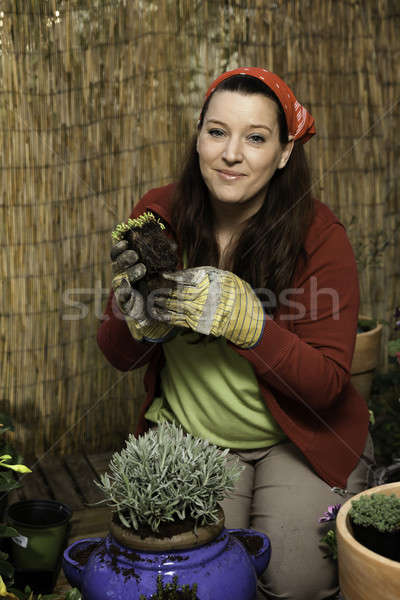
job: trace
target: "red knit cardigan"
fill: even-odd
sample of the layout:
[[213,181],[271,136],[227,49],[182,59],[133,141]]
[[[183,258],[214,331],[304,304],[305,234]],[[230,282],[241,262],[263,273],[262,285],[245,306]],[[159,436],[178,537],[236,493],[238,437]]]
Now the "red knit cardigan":
[[[366,403],[350,382],[350,370],[355,342],[359,304],[358,276],[353,252],[344,228],[327,206],[315,200],[315,217],[306,237],[305,248],[309,256],[306,267],[296,274],[291,291],[273,319],[267,319],[261,341],[255,348],[244,350],[228,342],[233,349],[251,363],[267,407],[282,429],[301,451],[317,474],[330,485],[345,488],[348,476],[356,465],[365,445],[368,431],[369,414]],[[148,365],[144,378],[146,398],[141,407],[136,435],[145,432],[150,424],[143,417],[155,395],[159,393],[159,374],[165,362],[162,344],[136,342],[132,337],[111,291],[97,336],[98,345],[110,363],[119,370],[126,371]],[[151,210],[169,224],[173,184],[149,191],[134,208],[131,217],[135,217],[147,210]]]

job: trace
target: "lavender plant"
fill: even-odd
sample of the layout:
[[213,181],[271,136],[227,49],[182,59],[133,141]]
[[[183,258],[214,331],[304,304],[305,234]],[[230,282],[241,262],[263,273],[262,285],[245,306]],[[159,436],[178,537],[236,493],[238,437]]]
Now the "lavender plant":
[[101,476],[101,481],[97,483],[105,497],[104,502],[113,509],[122,525],[135,530],[147,526],[154,532],[158,531],[160,524],[190,518],[194,520],[196,527],[217,522],[219,509],[218,504],[233,489],[242,469],[237,461],[227,464],[228,449],[222,451],[208,441],[185,434],[182,428],[170,423],[165,422],[137,439],[131,434],[126,442],[126,447],[120,452],[114,453],[110,462],[108,472]]

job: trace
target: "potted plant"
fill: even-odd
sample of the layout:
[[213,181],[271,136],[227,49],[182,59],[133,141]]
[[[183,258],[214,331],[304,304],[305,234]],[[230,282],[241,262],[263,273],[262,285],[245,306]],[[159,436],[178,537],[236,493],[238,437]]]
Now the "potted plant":
[[382,331],[382,325],[373,320],[361,315],[358,320],[358,329],[351,369],[351,382],[357,390],[367,402],[369,400],[374,373],[380,361],[380,351]]
[[400,499],[394,494],[388,496],[381,493],[376,493],[369,495],[362,495],[356,500],[352,500],[352,507],[349,512],[349,516],[351,521],[354,537],[361,543],[368,548],[381,555],[394,560],[400,560]]
[[114,229],[111,235],[114,245],[123,240],[128,241],[128,248],[137,252],[139,262],[145,263],[146,269],[146,275],[136,283],[138,289],[146,300],[149,293],[158,288],[164,288],[172,284],[161,277],[161,272],[175,271],[178,263],[177,248],[177,244],[167,236],[165,226],[160,219],[155,216],[151,211],[147,211],[135,219],[128,219],[128,221],[119,223]]
[[[86,600],[95,600],[129,598],[138,600],[143,596],[148,600],[154,597],[157,587],[157,577],[161,575],[160,585],[167,586],[176,582],[175,594],[166,598],[192,598],[194,588],[198,600],[230,598],[230,600],[253,600],[256,592],[256,574],[260,574],[268,564],[270,552],[269,540],[265,535],[251,530],[225,530],[224,525],[224,514],[218,503],[232,490],[242,470],[235,462],[228,464],[226,458],[228,450],[222,451],[207,441],[185,434],[181,427],[165,422],[137,439],[130,435],[122,451],[113,455],[107,473],[103,475],[99,484],[112,511],[109,535],[103,540],[84,539],[73,544],[64,552],[64,571],[71,584],[79,588]],[[81,549],[86,556],[82,561],[80,554]]]
[[15,464],[13,457],[9,454],[2,454],[0,458],[0,522],[0,581],[2,576],[12,583],[14,575],[14,566],[7,561],[8,557],[7,553],[8,549],[7,538],[18,535],[18,533],[15,529],[8,527],[2,523],[8,500],[8,493],[22,485],[14,478],[13,473],[31,473],[30,469],[24,465],[20,464]]
[[[18,466],[22,461],[22,457],[15,449],[8,439],[8,434],[14,431],[14,425],[10,416],[4,413],[0,413],[0,499],[0,521],[3,520],[5,510],[7,506],[9,492],[22,486],[12,474],[19,469],[13,469],[11,465]],[[29,468],[23,467],[28,470],[20,472],[30,472]]]
[[27,585],[23,591],[14,588],[8,589],[7,588],[3,581],[0,581],[0,597],[5,600],[82,600],[79,590],[73,588],[65,592],[44,595],[40,594],[36,595],[30,587]]
[[[371,527],[377,530],[390,528],[395,529],[400,523],[400,514],[399,510],[400,500],[400,483],[397,482],[371,488],[360,493],[345,502],[339,511],[336,521],[336,529],[340,588],[346,600],[390,600],[400,597],[400,569],[399,554],[396,561],[383,555],[379,552],[386,553],[387,543],[373,547],[357,530],[358,525],[367,529]],[[388,497],[389,501],[381,499],[383,495]],[[370,548],[375,547],[377,552]]]
[[398,332],[400,328],[400,310],[398,307],[394,313],[395,323],[393,338],[387,344],[387,369],[381,370],[374,375],[370,399],[368,404],[374,415],[372,433],[374,444],[375,457],[378,467],[375,471],[374,485],[399,481],[400,477],[400,421],[398,417],[399,411],[400,383],[400,338]]
[[[13,457],[9,454],[2,454],[0,457],[0,494],[1,498],[0,503],[4,497],[7,503],[7,494],[12,490],[22,486],[15,478],[14,478],[12,474],[13,472],[25,474],[32,472],[29,468],[22,464],[15,464],[15,462],[9,462],[13,461]],[[0,515],[3,517],[3,514]]]
[[[360,290],[361,303],[370,296],[368,288],[370,279],[368,276],[378,269],[381,269],[386,250],[392,243],[393,233],[383,229],[376,229],[366,235],[364,225],[353,214],[349,219],[345,219],[345,226],[352,244],[358,271],[358,275]],[[360,315],[358,321],[358,329],[351,371],[351,382],[360,394],[368,401],[374,372],[380,361],[380,348],[382,332],[382,325],[370,316]]]
[[51,593],[55,586],[60,569],[64,550],[66,546],[70,528],[71,510],[68,506],[56,500],[37,499],[14,502],[6,509],[6,522],[18,531],[18,535],[12,537],[10,543],[10,553],[15,569],[14,577],[17,587],[25,588],[28,584],[36,593]]

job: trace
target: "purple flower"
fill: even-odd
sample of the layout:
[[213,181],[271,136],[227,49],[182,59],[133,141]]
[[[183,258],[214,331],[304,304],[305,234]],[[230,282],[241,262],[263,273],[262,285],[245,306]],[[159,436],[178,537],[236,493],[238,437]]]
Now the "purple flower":
[[329,522],[330,521],[335,520],[341,505],[339,502],[338,504],[330,505],[328,506],[328,510],[325,512],[323,514],[319,519],[319,523]]

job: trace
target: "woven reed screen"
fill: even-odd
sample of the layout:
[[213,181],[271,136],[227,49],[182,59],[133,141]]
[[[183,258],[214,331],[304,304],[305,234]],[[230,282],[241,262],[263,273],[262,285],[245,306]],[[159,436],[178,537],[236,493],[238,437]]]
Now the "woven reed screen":
[[1,208],[1,314],[0,318],[1,402],[16,417],[18,439],[25,452],[39,452],[53,445],[62,452],[72,452],[85,444],[89,450],[116,448],[134,427],[138,401],[143,397],[142,372],[121,373],[110,367],[97,347],[95,335],[110,283],[109,245],[112,226],[128,216],[132,206],[146,190],[173,181],[187,142],[194,130],[202,95],[211,79],[221,71],[243,65],[265,66],[281,75],[316,118],[318,135],[306,146],[313,170],[313,191],[346,222],[360,263],[363,312],[389,321],[395,304],[400,303],[399,262],[399,186],[398,182],[400,66],[399,6],[397,1],[315,0],[47,0],[0,0],[0,30]]

